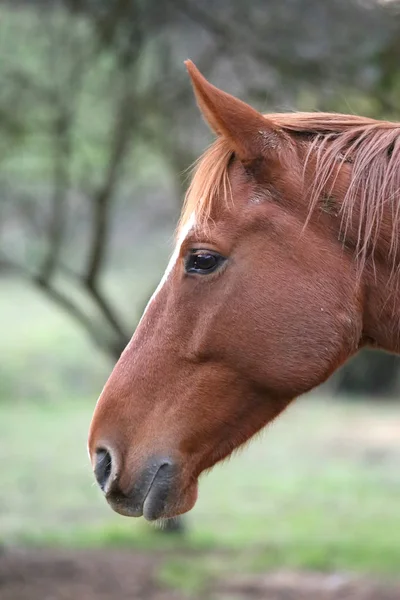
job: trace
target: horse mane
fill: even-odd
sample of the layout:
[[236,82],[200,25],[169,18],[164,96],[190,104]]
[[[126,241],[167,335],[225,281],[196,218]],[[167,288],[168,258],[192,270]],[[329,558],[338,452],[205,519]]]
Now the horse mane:
[[196,214],[196,220],[201,223],[207,222],[209,218],[213,207],[217,201],[221,199],[221,188],[223,192],[222,200],[227,202],[230,192],[230,184],[228,174],[228,169],[230,161],[234,153],[225,137],[218,137],[200,157],[195,162],[192,168],[192,179],[185,196],[183,207],[180,220],[178,227],[178,234],[193,214]]
[[[312,157],[315,161],[313,178],[314,184],[307,193],[310,201],[309,219],[324,194],[329,195],[332,191],[343,163],[351,163],[350,182],[338,208],[342,218],[341,225],[345,235],[352,222],[353,208],[359,216],[356,254],[364,264],[369,252],[376,244],[383,218],[383,210],[389,202],[392,209],[392,233],[390,243],[390,253],[393,258],[398,251],[398,229],[400,221],[400,201],[396,202],[400,189],[400,123],[381,121],[370,118],[343,114],[294,112],[265,115],[270,121],[295,139],[300,134],[300,139],[308,140],[309,146],[304,170]],[[194,212],[197,220],[203,223],[207,221],[216,202],[228,202],[230,189],[228,169],[233,153],[226,138],[220,137],[210,146],[195,164],[193,176],[185,198],[179,229],[185,224]]]

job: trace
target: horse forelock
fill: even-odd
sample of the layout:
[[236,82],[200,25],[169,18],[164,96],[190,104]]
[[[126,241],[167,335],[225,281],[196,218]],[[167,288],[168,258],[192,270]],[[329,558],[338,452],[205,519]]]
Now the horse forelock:
[[228,174],[228,169],[230,161],[233,155],[233,151],[228,142],[224,137],[219,137],[204,153],[194,164],[192,170],[192,179],[186,194],[177,232],[178,239],[185,228],[189,220],[195,218],[199,227],[203,225],[210,219],[212,208],[218,202],[227,202],[230,195],[230,184]]

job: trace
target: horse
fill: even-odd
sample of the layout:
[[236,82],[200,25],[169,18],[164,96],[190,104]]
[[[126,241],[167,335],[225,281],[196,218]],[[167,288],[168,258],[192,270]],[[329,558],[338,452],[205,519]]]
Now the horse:
[[109,377],[97,403],[89,431],[88,448],[95,476],[110,506],[119,514],[152,520],[172,518],[191,510],[197,501],[199,476],[236,450],[281,413],[294,399],[318,386],[362,348],[369,346],[400,354],[399,235],[400,211],[400,124],[345,114],[292,112],[263,115],[249,105],[212,85],[190,61],[185,61],[199,109],[217,138],[195,165],[177,229],[176,246],[165,273],[148,304],[134,334]]

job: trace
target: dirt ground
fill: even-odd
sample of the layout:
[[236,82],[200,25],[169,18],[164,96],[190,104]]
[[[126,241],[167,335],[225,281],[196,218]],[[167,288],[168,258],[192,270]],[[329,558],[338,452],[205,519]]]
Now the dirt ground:
[[[183,600],[185,596],[175,591],[162,589],[156,580],[155,574],[166,557],[162,554],[115,551],[83,551],[16,550],[0,553],[0,600]],[[237,576],[213,583],[211,588],[201,594],[201,599],[221,600],[400,600],[400,584],[388,586],[371,581],[354,579],[338,575],[276,573],[262,576]]]

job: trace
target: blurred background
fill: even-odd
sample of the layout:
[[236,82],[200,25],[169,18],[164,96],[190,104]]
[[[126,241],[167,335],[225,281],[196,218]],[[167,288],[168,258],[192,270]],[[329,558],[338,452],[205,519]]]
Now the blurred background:
[[398,357],[365,351],[309,397],[301,399],[243,451],[202,479],[198,504],[191,514],[166,531],[112,514],[95,485],[86,451],[86,436],[95,402],[113,365],[132,334],[142,312],[167,263],[190,166],[212,139],[198,112],[183,61],[190,57],[212,82],[265,112],[292,109],[341,111],[397,120],[400,113],[400,2],[340,0],[0,0],[0,445],[1,459],[0,512],[0,600],[77,599],[175,599],[187,597],[229,599],[400,598],[392,578],[400,574],[400,374]]

